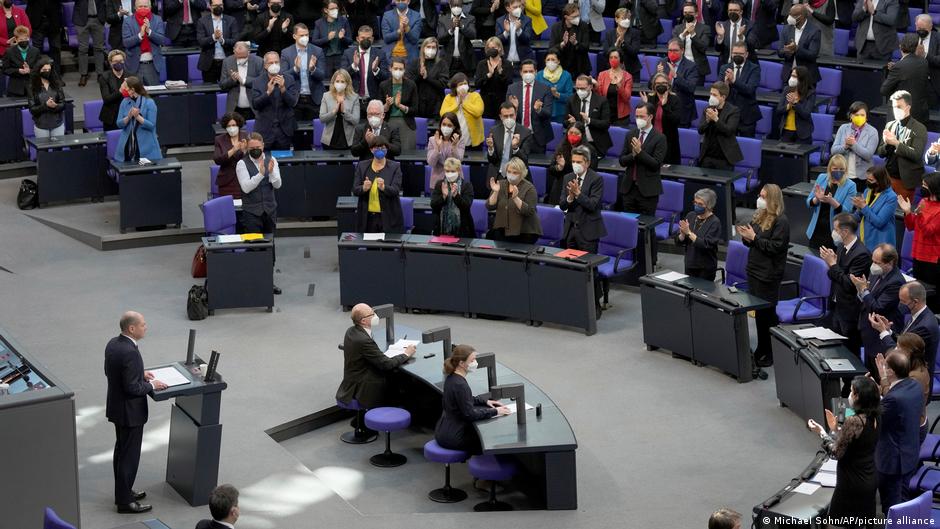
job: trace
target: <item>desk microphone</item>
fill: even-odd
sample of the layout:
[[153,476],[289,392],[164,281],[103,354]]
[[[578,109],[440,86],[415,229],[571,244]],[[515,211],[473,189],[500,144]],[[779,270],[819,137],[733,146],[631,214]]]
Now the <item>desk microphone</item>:
[[741,305],[739,302],[733,299],[722,297],[718,298],[724,302],[728,304],[736,307],[740,307]]

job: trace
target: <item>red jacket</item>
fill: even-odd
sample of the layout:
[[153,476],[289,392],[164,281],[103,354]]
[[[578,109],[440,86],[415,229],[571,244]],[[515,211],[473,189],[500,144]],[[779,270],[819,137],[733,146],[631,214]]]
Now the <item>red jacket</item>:
[[[629,117],[631,113],[631,101],[633,82],[632,75],[628,72],[624,71],[620,85],[618,87],[618,101],[615,119],[623,119]],[[610,85],[610,70],[606,70],[599,73],[597,81],[597,93],[606,98],[608,88]]]
[[912,259],[930,263],[937,263],[940,258],[940,202],[924,199],[919,203],[919,214],[907,214],[904,219],[906,228],[913,231]]
[[[7,43],[12,36],[7,34],[7,28],[5,12],[0,11],[3,15],[0,19],[0,57],[4,56],[9,47]],[[31,25],[28,17],[23,9],[13,4],[12,9],[12,17],[15,23],[15,26],[27,26],[32,33]]]

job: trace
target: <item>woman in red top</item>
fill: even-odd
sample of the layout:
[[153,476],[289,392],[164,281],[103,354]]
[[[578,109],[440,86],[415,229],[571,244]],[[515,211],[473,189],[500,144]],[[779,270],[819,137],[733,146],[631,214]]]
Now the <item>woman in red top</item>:
[[30,29],[30,33],[32,33],[31,24],[24,10],[18,6],[13,5],[12,0],[3,0],[3,13],[4,17],[0,25],[0,57],[4,56],[11,43],[13,36],[13,30],[18,26],[24,26]]
[[[913,261],[913,274],[915,278],[929,284],[934,285],[940,284],[940,230],[940,173],[933,173],[925,176],[922,186],[922,199],[916,208],[912,209],[911,203],[904,196],[898,195],[898,204],[905,214],[904,221],[907,229],[913,231],[912,257]],[[932,312],[940,309],[937,295],[928,298],[928,305]]]
[[633,84],[632,75],[624,70],[622,65],[619,51],[613,50],[609,53],[608,60],[611,69],[600,72],[597,81],[597,93],[607,98],[613,117],[610,125],[622,127],[629,127],[629,121],[631,113],[631,99]]

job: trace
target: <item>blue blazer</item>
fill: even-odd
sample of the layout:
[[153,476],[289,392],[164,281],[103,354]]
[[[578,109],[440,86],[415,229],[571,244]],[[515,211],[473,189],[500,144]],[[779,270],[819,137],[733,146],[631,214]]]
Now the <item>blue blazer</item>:
[[[136,74],[139,70],[139,64],[141,51],[140,46],[141,40],[139,36],[140,26],[133,15],[124,16],[122,27],[122,35],[126,58],[126,70],[129,74]],[[166,35],[166,29],[164,21],[157,15],[153,13],[150,24],[151,30],[149,37],[154,66],[157,72],[165,72],[165,61],[162,53],[161,46],[169,45],[171,41]]]
[[558,123],[564,123],[567,113],[567,103],[574,91],[572,78],[569,72],[563,71],[560,77],[556,83],[549,82],[544,76],[544,70],[539,70],[536,74],[536,81],[542,83],[548,87],[549,91],[553,86],[559,93],[559,97],[553,100],[551,121]]
[[919,383],[910,377],[898,382],[881,400],[882,412],[879,427],[879,436],[875,453],[875,460],[877,471],[884,474],[903,475],[913,471],[919,464],[919,431],[921,414],[924,406],[922,389]]
[[[759,64],[751,61],[745,61],[740,74],[734,83],[730,85],[730,91],[728,101],[740,109],[740,125],[754,125],[761,119],[761,115],[756,97],[761,77],[761,70]],[[726,71],[735,67],[731,62],[720,67],[718,74],[718,79],[723,81]]]
[[[895,213],[897,201],[896,193],[889,187],[880,193],[873,203],[860,209],[856,209],[854,213],[857,219],[863,223],[859,232],[866,247],[873,252],[876,246],[882,243],[888,243],[896,247]],[[867,202],[872,190],[867,188],[864,195]]]
[[879,332],[872,328],[868,319],[869,313],[876,313],[884,316],[890,320],[894,329],[902,328],[903,318],[898,309],[899,300],[898,293],[905,281],[900,269],[895,266],[889,273],[878,279],[870,277],[869,291],[862,298],[862,304],[859,315],[859,327],[866,358],[871,358],[879,353],[883,353],[889,349],[879,336]]
[[[311,54],[317,57],[315,70],[307,70],[308,80],[308,85],[311,97],[315,106],[319,107],[324,90],[324,81],[329,81],[326,77],[326,63],[324,54],[321,48],[315,45],[308,43],[307,49],[308,61]],[[296,45],[291,45],[281,51],[281,61],[280,70],[283,74],[291,76],[296,82],[298,95],[301,87],[301,77],[303,70],[299,71],[295,71],[294,66],[294,62],[298,54]]]
[[[521,33],[516,34],[516,46],[520,61],[527,59],[536,59],[535,54],[531,48],[530,42],[536,38],[532,26],[532,19],[524,14],[520,17],[521,25]],[[504,52],[504,56],[508,57],[510,42],[510,37],[503,29],[503,23],[506,18],[505,14],[496,20],[495,27],[497,31],[497,35],[503,44]]]
[[[422,25],[420,13],[412,9],[408,9],[407,14],[409,30],[404,39],[404,43],[407,51],[407,62],[417,59],[419,51],[418,48]],[[400,36],[399,31],[399,17],[396,8],[384,13],[381,24],[383,39],[385,45],[386,59],[391,59],[391,54],[394,47]]]
[[[311,42],[322,49],[325,49],[329,44],[330,40],[328,37],[329,32],[326,18],[322,17],[316,21],[310,39]],[[354,35],[351,31],[347,16],[339,16],[336,21],[340,24],[340,28],[346,30],[343,38],[336,37],[339,41],[340,56],[348,46],[352,44]]]
[[[940,345],[940,326],[934,314],[929,308],[925,308],[922,313],[918,315],[917,319],[912,322],[906,331],[916,334],[924,340],[925,344],[925,354],[929,370],[933,375],[936,371],[936,364],[937,350]],[[887,349],[896,346],[894,335],[884,337],[883,342]],[[906,323],[896,326],[897,332],[904,332]],[[909,318],[904,318],[905,323]]]
[[[851,211],[852,207],[851,199],[856,195],[856,186],[854,181],[844,178],[845,182],[837,188],[834,198],[842,206],[842,211],[847,212]],[[820,204],[813,205],[812,201],[816,196],[811,192],[806,200],[807,207],[811,208],[813,212],[806,233],[807,238],[811,238],[816,226],[820,208]],[[817,178],[815,184],[825,189],[827,185],[828,175],[822,172]],[[832,224],[832,219],[836,214],[830,206],[829,217],[830,227]]]
[[791,74],[791,67],[794,56],[797,66],[805,66],[812,76],[814,87],[820,78],[817,62],[821,43],[821,31],[815,23],[807,21],[802,32],[801,37],[794,54],[789,54],[784,51],[784,45],[794,41],[795,27],[786,24],[781,32],[780,47],[777,52],[778,56],[784,59],[784,67],[781,72],[782,85],[787,86],[787,80]]
[[[678,65],[676,75],[673,81],[673,90],[678,94],[681,105],[679,126],[682,128],[691,128],[691,122],[696,119],[695,91],[700,83],[700,76],[697,65],[683,56]],[[667,58],[662,58],[657,65],[663,65],[663,71],[668,73],[670,70]]]
[[124,157],[125,147],[136,120],[131,118],[124,126],[124,120],[133,106],[137,106],[145,121],[137,125],[137,139],[140,156],[152,160],[158,160],[163,158],[156,133],[157,107],[153,99],[146,97],[138,97],[136,101],[130,98],[124,98],[120,106],[116,122],[121,131],[115,153],[115,160],[122,162],[126,161]]

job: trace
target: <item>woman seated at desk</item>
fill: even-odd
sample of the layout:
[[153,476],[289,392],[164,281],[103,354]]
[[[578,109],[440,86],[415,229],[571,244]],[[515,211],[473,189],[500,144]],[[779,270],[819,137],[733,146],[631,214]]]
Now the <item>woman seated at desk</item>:
[[464,179],[460,160],[452,157],[444,160],[444,173],[445,177],[434,184],[432,191],[430,203],[434,220],[433,235],[450,235],[460,237],[475,237],[474,221],[472,217],[471,208],[474,198],[473,188],[469,179]]
[[400,196],[402,174],[399,162],[387,160],[388,142],[383,136],[374,136],[368,143],[373,155],[372,159],[358,162],[355,171],[353,194],[359,198],[357,209],[357,233],[404,233],[404,224]]
[[718,199],[715,192],[707,188],[702,188],[694,194],[694,209],[684,219],[679,221],[679,231],[675,236],[676,244],[685,247],[685,274],[696,277],[714,281],[718,265],[718,245],[721,239],[721,221],[712,213]]
[[158,160],[163,158],[156,131],[157,109],[155,102],[151,99],[139,78],[132,76],[126,79],[121,90],[125,97],[120,106],[117,120],[117,124],[122,129],[115,152],[115,160],[119,162],[134,161],[146,158],[152,161]]
[[533,244],[538,240],[542,233],[539,217],[537,213],[537,193],[533,184],[525,178],[527,171],[525,162],[518,158],[512,158],[506,165],[506,179],[497,180],[490,178],[490,194],[487,201],[487,209],[496,212],[489,239],[529,244]]
[[477,368],[476,353],[472,346],[461,344],[454,347],[452,354],[444,363],[444,372],[446,376],[443,389],[443,412],[435,428],[435,439],[441,447],[453,450],[459,450],[474,454],[481,454],[480,441],[472,426],[473,422],[511,414],[510,410],[498,401],[488,400],[473,396],[466,377]]

